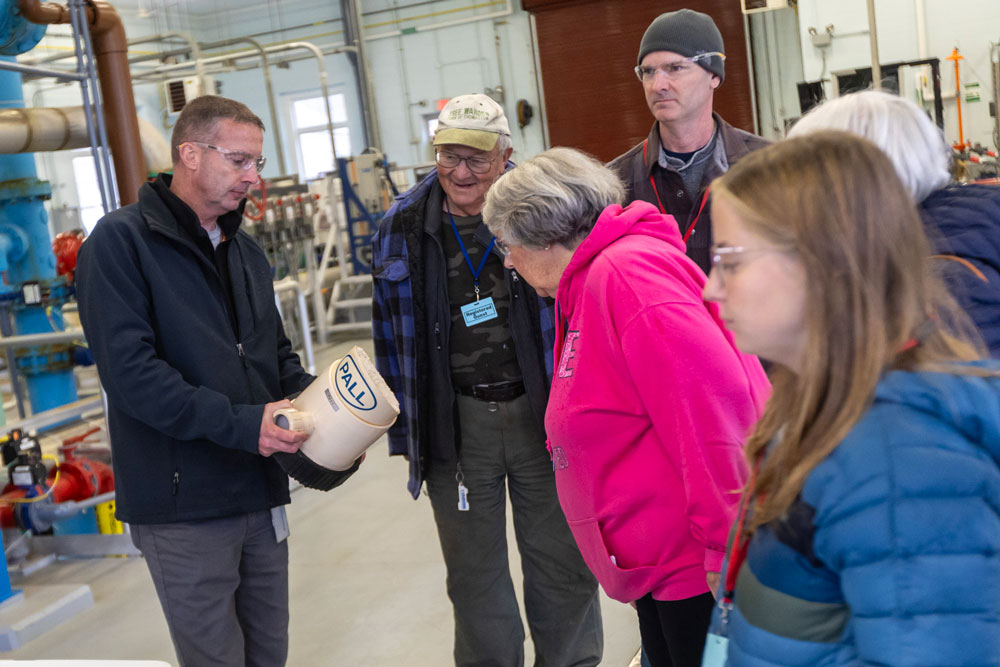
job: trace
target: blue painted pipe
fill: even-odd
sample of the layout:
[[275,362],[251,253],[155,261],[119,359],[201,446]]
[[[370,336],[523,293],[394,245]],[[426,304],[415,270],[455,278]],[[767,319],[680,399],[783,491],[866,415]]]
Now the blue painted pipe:
[[[38,180],[33,154],[0,155],[0,253],[0,298],[11,304],[17,304],[17,295],[24,281],[53,282],[57,276],[43,201],[51,196],[50,184]],[[44,353],[19,358],[46,370],[26,374],[33,410],[37,412],[76,400],[76,391],[71,369],[47,370],[51,364]],[[8,60],[35,47],[45,34],[46,26],[31,24],[20,15],[16,0],[0,0],[0,57]],[[21,298],[20,305],[14,305],[17,333],[38,333],[53,330],[44,306],[25,307]],[[23,107],[22,81],[19,74],[0,70],[0,108]],[[1,538],[0,541],[0,603],[18,594],[11,586]]]
[[0,565],[2,565],[2,569],[0,569],[0,603],[13,596],[20,591],[15,591],[12,587],[7,566],[6,557],[3,548],[2,536],[0,536]]
[[[52,250],[44,201],[51,197],[51,185],[38,179],[33,154],[0,155],[0,249],[4,253],[0,261],[0,298],[7,301],[14,313],[15,330],[17,334],[44,333],[63,329],[60,309],[70,291],[57,275],[56,260]],[[32,410],[35,414],[77,400],[71,353],[64,348],[47,348],[39,347],[18,355],[16,368],[25,376]],[[0,108],[19,108],[24,106],[21,75],[15,72],[0,70]],[[47,303],[26,305],[21,292],[25,283],[37,282],[49,291]],[[10,0],[3,0],[0,7],[11,6]],[[14,61],[14,56],[0,56],[4,60]],[[9,45],[9,36],[0,35],[0,43],[6,37]],[[0,16],[9,17],[0,9]],[[0,20],[0,30],[6,21]]]

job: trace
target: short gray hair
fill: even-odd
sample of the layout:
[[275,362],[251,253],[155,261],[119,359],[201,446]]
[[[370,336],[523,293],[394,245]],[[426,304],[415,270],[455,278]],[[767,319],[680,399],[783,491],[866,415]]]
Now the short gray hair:
[[180,161],[179,146],[186,142],[198,142],[211,143],[216,139],[219,122],[223,120],[230,120],[236,123],[254,125],[264,132],[265,126],[261,119],[245,105],[235,100],[215,95],[205,95],[193,99],[184,106],[174,126],[171,141],[171,152],[173,165]]
[[625,202],[625,188],[617,174],[586,153],[570,148],[556,147],[539,154],[504,174],[488,191],[482,217],[493,234],[501,237],[510,244],[541,248],[553,243],[572,244],[588,234],[605,207]]
[[498,155],[502,156],[504,152],[511,148],[512,148],[512,141],[510,136],[499,132],[496,148]]
[[849,94],[824,103],[813,109],[793,126],[787,137],[800,136],[824,129],[840,129],[854,133],[876,144],[890,159],[897,173],[916,203],[920,202],[933,192],[947,185],[950,180],[950,149],[941,130],[932,122],[925,111],[912,102],[896,95],[879,91],[867,90]]

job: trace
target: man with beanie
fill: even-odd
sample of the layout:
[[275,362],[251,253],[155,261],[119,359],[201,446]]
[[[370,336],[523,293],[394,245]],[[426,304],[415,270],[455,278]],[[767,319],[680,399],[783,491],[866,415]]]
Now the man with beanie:
[[504,268],[502,256],[481,217],[487,191],[512,163],[509,125],[501,106],[484,94],[453,97],[442,109],[434,139],[437,168],[412,189],[400,195],[380,223],[373,240],[373,334],[377,367],[399,399],[402,414],[388,433],[390,454],[407,456],[410,471],[409,490],[416,500],[425,480],[446,565],[448,594],[453,604],[455,625],[454,663],[459,666],[522,667],[524,631],[509,569],[505,514],[508,489],[524,579],[525,612],[534,645],[535,664],[566,667],[599,665],[604,648],[596,580],[584,563],[559,504],[544,431],[544,417],[550,382],[553,336],[553,312],[515,272]]
[[721,33],[710,16],[689,9],[660,14],[648,27],[641,41],[635,72],[643,87],[648,105],[655,119],[648,138],[609,164],[622,178],[628,188],[627,199],[647,201],[675,218],[687,245],[687,254],[707,274],[710,269],[711,226],[707,204],[707,185],[744,155],[768,144],[766,140],[733,127],[712,110],[714,92],[725,78],[725,50]]

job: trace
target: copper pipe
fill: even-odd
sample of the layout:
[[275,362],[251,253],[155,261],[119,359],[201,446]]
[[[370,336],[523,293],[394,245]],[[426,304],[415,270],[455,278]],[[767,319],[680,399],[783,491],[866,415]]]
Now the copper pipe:
[[54,3],[44,2],[37,0],[22,0],[19,4],[21,13],[25,18],[33,23],[40,24],[65,24],[70,23],[70,16],[68,7]]
[[[119,196],[122,205],[137,202],[139,189],[146,179],[135,104],[127,57],[127,43],[121,18],[113,7],[106,2],[88,2],[88,25],[94,41],[94,50],[104,112],[105,123],[109,130],[109,146],[114,163]],[[70,23],[69,7],[38,0],[20,0],[19,4],[22,15],[32,22],[42,24]]]
[[138,202],[138,193],[146,178],[134,96],[127,54],[127,41],[121,17],[108,2],[94,2],[98,16],[93,28],[94,46],[105,114],[105,123],[109,130],[110,149],[114,160],[119,196],[122,205]]

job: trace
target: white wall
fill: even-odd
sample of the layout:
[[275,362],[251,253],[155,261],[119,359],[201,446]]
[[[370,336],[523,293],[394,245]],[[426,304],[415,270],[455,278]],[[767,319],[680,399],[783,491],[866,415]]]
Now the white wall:
[[[430,162],[434,155],[424,128],[424,115],[437,113],[437,99],[500,88],[512,131],[516,159],[524,159],[544,149],[540,104],[531,41],[529,18],[517,0],[443,0],[405,8],[409,0],[364,0],[362,6],[365,40],[383,149],[390,160],[403,166]],[[219,0],[209,3],[115,2],[130,38],[173,31],[185,31],[201,43],[252,35],[265,46],[303,39],[324,48],[343,45],[343,26],[340,20],[340,3],[335,0],[301,0],[254,5]],[[222,94],[245,103],[266,123],[264,151],[269,158],[264,177],[280,175],[274,134],[281,132],[287,171],[297,172],[289,99],[299,95],[321,91],[315,58],[270,67],[280,127],[272,127],[262,70],[227,71],[214,75]],[[357,155],[364,147],[361,105],[353,70],[346,54],[324,56],[330,93],[342,92],[347,96],[353,152]],[[37,156],[41,176],[53,184],[52,209],[78,206],[69,153]],[[160,84],[134,82],[137,111],[169,137],[175,117],[167,116]],[[82,103],[76,85],[42,92],[34,99],[38,106],[68,106]],[[68,49],[68,27],[50,27],[48,37],[28,57],[44,56]],[[522,132],[516,124],[516,102],[525,98],[535,109],[535,117]],[[144,43],[130,48],[130,56],[164,52],[177,44],[173,43]],[[250,49],[247,43],[206,51],[205,57]],[[51,88],[49,80],[26,87],[28,105],[36,88]],[[155,66],[156,62],[133,65],[133,73]],[[177,72],[178,77],[192,75],[193,68]]]
[[[981,101],[966,103],[962,100],[963,124],[966,139],[994,147],[993,134],[994,123],[989,114],[989,100],[993,99],[989,52],[990,43],[1000,42],[1000,2],[996,0],[879,0],[875,3],[879,54],[882,64],[931,57],[941,58],[942,84],[945,102],[945,133],[950,142],[958,139],[957,109],[954,97],[955,81],[953,63],[945,59],[956,45],[965,58],[960,65],[961,83],[980,82]],[[822,32],[828,24],[834,24],[834,39],[827,51],[827,71],[871,66],[866,0],[798,0],[798,24],[802,50],[802,71],[805,80],[818,80],[823,69],[821,51],[812,45],[808,31],[810,26]],[[925,31],[918,28],[920,7],[925,13]],[[926,54],[921,54],[920,43],[926,41]]]
[[[423,128],[423,116],[437,113],[436,100],[465,93],[482,92],[487,88],[501,88],[504,92],[502,103],[511,126],[515,161],[544,150],[528,15],[518,8],[510,16],[431,31],[376,40],[367,43],[369,60],[375,83],[375,92],[385,151],[400,164],[411,164],[432,160],[433,152]],[[522,130],[517,127],[516,102],[525,98],[535,109],[536,118]]]

